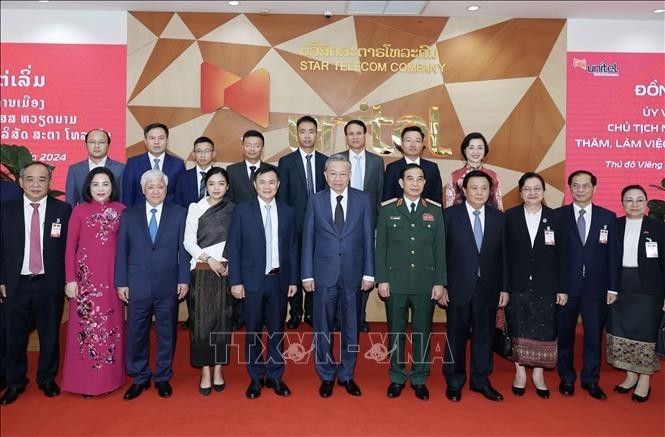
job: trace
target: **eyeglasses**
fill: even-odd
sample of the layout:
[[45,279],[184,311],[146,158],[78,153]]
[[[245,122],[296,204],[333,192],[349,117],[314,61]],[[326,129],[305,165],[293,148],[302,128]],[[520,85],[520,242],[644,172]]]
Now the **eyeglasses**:
[[634,204],[642,204],[646,202],[646,199],[644,198],[633,199],[631,198],[625,198],[621,201],[623,201],[623,203]]
[[541,187],[523,187],[522,190],[523,192],[532,193],[539,193],[543,192],[543,188]]
[[108,145],[108,141],[104,140],[99,140],[101,141],[88,141],[87,144],[89,146],[96,146],[94,145],[104,146]]

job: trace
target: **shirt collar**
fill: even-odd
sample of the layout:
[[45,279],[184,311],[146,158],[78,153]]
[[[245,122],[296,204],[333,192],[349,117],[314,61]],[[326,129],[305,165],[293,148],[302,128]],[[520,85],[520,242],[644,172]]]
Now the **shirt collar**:
[[420,165],[420,157],[419,157],[415,160],[411,160],[411,159],[405,156],[404,157],[405,161],[407,165],[410,164],[416,164]]
[[350,158],[354,156],[356,156],[364,160],[366,149],[363,148],[360,152],[361,153],[356,153],[350,149],[349,150],[349,156]]
[[249,170],[251,170],[250,167],[253,166],[255,167],[255,170],[259,168],[261,165],[261,161],[259,160],[258,162],[254,164],[249,162],[250,161],[245,160],[246,168]]
[[420,204],[421,198],[419,197],[414,201],[409,200],[406,196],[403,196],[403,200],[410,212],[412,202],[413,203],[416,203],[416,210]]
[[147,214],[151,214],[151,211],[154,207],[157,211],[156,215],[157,214],[161,214],[161,212],[163,208],[164,203],[162,203],[156,206],[151,206],[147,201],[145,202],[146,208],[146,212]]
[[258,201],[262,210],[266,205],[270,205],[272,209],[276,204],[275,198],[272,199],[270,203],[266,203],[260,196],[257,196]]
[[150,163],[152,164],[154,163],[154,159],[159,159],[160,164],[163,163],[164,158],[166,153],[164,152],[163,152],[158,156],[153,156],[150,152],[146,152],[148,156]]
[[574,212],[576,217],[580,215],[579,214],[580,210],[584,209],[586,211],[585,214],[589,214],[591,211],[592,207],[592,203],[590,203],[584,208],[582,208],[575,203],[573,203]]
[[[470,205],[468,201],[465,201],[466,208],[469,215],[472,215],[476,209],[472,206]],[[485,205],[484,205],[478,210],[480,211],[480,215],[484,215],[485,207]]]
[[101,159],[99,163],[95,163],[89,158],[88,157],[88,162],[89,168],[101,167],[105,167],[105,165],[107,161],[108,156],[103,156],[105,157]]
[[[338,194],[332,189],[330,189],[331,200],[332,199],[334,199],[336,201],[337,196],[340,195],[340,194]],[[348,185],[341,194],[344,198],[348,198]]]
[[305,160],[307,156],[312,155],[314,158],[315,152],[315,150],[313,151],[308,155],[303,149],[299,147],[299,151],[303,160]]
[[210,164],[206,169],[202,169],[199,165],[196,166],[197,172],[198,173],[204,172],[207,173],[212,167]]
[[23,197],[24,201],[24,206],[28,207],[32,207],[31,204],[33,203],[37,203],[39,204],[42,211],[43,211],[43,208],[42,207],[46,204],[47,198],[49,196],[45,196],[40,200],[36,202],[34,202],[27,198],[24,193]]

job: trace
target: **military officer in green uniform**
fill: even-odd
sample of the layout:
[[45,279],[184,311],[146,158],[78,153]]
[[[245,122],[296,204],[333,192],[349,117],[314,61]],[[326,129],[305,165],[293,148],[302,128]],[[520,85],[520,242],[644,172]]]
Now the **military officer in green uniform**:
[[[408,164],[401,172],[398,182],[403,190],[403,197],[383,202],[377,222],[376,253],[376,279],[379,295],[385,300],[389,335],[388,347],[390,351],[390,383],[387,393],[388,398],[399,397],[408,378],[417,397],[426,401],[430,396],[425,384],[430,372],[430,353],[429,342],[435,302],[442,297],[446,280],[445,239],[444,223],[440,204],[421,198],[425,183],[425,172],[419,164]],[[404,347],[410,307],[412,315],[412,329],[413,361],[411,371],[406,370]]]

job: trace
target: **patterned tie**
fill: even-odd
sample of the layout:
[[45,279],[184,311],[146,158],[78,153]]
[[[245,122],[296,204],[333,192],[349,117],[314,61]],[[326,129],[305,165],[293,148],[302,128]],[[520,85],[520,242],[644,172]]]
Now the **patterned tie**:
[[199,199],[202,199],[206,194],[206,187],[205,182],[206,172],[200,171],[201,179],[199,190]]
[[40,239],[40,223],[38,210],[39,206],[39,203],[33,203],[29,204],[33,207],[33,211],[31,219],[30,239],[29,268],[30,272],[34,274],[39,274],[42,269],[42,259]]
[[307,193],[307,197],[308,197],[314,193],[314,188],[313,175],[311,163],[312,154],[310,154],[306,156],[307,164],[306,173]]
[[360,190],[364,189],[363,188],[362,176],[361,161],[360,156],[354,155],[355,160],[354,165],[352,172],[353,177],[352,178],[352,182],[351,187]]
[[152,168],[153,170],[157,170],[161,169],[159,167],[159,161],[161,160],[157,159],[153,159],[154,163],[153,167]]
[[481,222],[479,217],[480,213],[479,210],[475,210],[473,213],[475,217],[474,222],[473,230],[475,242],[479,253],[482,245],[483,234]]
[[151,210],[152,215],[149,224],[149,233],[152,241],[154,244],[156,237],[158,228],[157,224],[156,215],[157,209],[153,208]]
[[342,233],[344,226],[344,214],[341,202],[342,202],[343,196],[339,194],[336,198],[337,200],[337,204],[335,209],[334,218],[334,223],[339,233]]
[[577,226],[580,238],[583,245],[585,244],[586,224],[586,220],[585,222],[584,214],[587,212],[583,209],[582,208],[579,212],[579,216],[577,220]]
[[250,181],[250,182],[254,182],[256,175],[255,173],[257,168],[256,166],[252,165],[253,166],[249,166],[250,172],[250,177],[249,175]]
[[267,204],[265,205],[266,211],[266,218],[264,227],[266,240],[266,264],[265,273],[268,274],[272,269],[272,235],[271,212],[270,214],[271,205]]

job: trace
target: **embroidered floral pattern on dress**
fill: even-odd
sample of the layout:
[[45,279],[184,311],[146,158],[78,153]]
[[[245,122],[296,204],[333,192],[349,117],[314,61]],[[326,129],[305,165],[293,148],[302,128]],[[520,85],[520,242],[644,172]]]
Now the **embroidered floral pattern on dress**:
[[120,218],[120,214],[114,209],[110,207],[106,207],[101,211],[94,213],[87,217],[85,224],[90,227],[98,229],[96,236],[101,242],[103,244],[107,244],[110,234],[116,230],[118,226]]
[[606,353],[608,363],[615,367],[625,370],[638,373],[651,375],[655,371],[660,369],[660,363],[655,351],[655,343],[651,343],[638,341],[606,334]]

